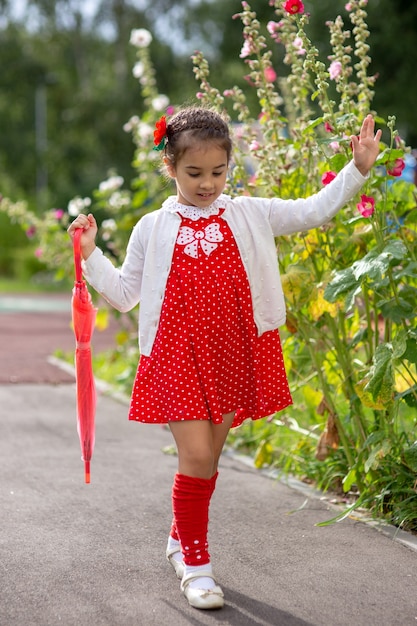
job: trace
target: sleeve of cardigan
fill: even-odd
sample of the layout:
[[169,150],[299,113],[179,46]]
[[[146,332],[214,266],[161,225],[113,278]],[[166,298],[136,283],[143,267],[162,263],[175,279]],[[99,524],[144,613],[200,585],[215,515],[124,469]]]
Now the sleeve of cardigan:
[[269,206],[269,220],[274,236],[287,235],[304,231],[321,226],[327,222],[356,195],[367,179],[357,169],[353,160],[342,169],[334,180],[315,194],[307,198],[299,198],[294,200],[272,199]]
[[122,312],[127,312],[136,306],[140,299],[140,293],[143,269],[144,253],[140,238],[139,222],[133,230],[127,247],[125,259],[120,269],[115,267],[99,248],[96,248],[86,261],[82,262],[83,273],[89,284],[109,302],[113,307]]

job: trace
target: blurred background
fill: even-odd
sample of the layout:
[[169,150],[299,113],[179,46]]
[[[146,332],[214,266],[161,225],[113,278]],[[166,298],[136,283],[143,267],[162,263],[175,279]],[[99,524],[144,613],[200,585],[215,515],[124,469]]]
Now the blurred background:
[[[24,200],[39,214],[53,207],[65,209],[75,195],[86,196],[113,170],[129,181],[134,173],[131,164],[134,152],[131,135],[122,128],[132,115],[141,115],[143,108],[138,80],[132,74],[136,50],[129,42],[131,29],[146,28],[152,33],[151,56],[156,70],[157,88],[175,104],[194,99],[198,86],[193,74],[190,56],[196,49],[202,51],[210,63],[213,85],[222,90],[237,85],[247,91],[244,60],[239,57],[243,42],[241,21],[232,18],[242,8],[239,0],[99,0],[0,0],[0,193],[14,200]],[[413,0],[369,0],[367,8],[372,62],[370,73],[378,74],[374,107],[380,116],[395,115],[401,135],[411,147],[417,146],[416,90],[414,76],[417,65],[417,3]],[[28,240],[20,227],[11,225],[8,216],[0,214],[0,276],[9,277],[17,272],[31,273],[36,260],[31,251],[17,270],[15,249],[28,247]],[[311,12],[309,36],[321,52],[323,62],[329,52],[329,37],[326,21],[344,13],[345,0],[305,0],[305,10]],[[264,25],[275,16],[267,0],[256,0],[252,5]],[[274,47],[274,67],[279,77],[287,73],[279,47]]]

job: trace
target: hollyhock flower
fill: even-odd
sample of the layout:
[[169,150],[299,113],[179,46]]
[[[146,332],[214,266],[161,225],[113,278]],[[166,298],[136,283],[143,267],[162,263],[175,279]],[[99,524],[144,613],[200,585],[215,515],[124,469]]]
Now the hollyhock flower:
[[64,210],[62,209],[55,209],[54,212],[54,216],[57,221],[61,220],[64,215]]
[[302,55],[303,55],[307,52],[306,51],[303,47],[303,41],[301,37],[297,36],[296,36],[293,42],[293,46],[296,48],[297,52],[297,54]]
[[43,250],[41,248],[37,248],[34,253],[36,258],[41,258],[43,254]]
[[267,28],[268,32],[273,40],[278,43],[280,43],[281,39],[280,35],[280,31],[283,25],[282,21],[278,22],[272,21],[272,20],[267,23]]
[[68,214],[73,217],[76,217],[83,211],[91,205],[91,199],[87,197],[83,198],[79,197],[76,197],[69,201],[68,206]]
[[253,139],[249,146],[249,150],[254,152],[258,150],[259,150],[260,146],[259,142]]
[[141,61],[137,61],[139,62],[136,62],[132,70],[132,73],[134,77],[138,79],[142,77],[144,73],[145,68],[143,63]]
[[330,79],[335,80],[339,77],[342,72],[342,65],[340,61],[333,61],[330,66],[328,70],[329,71]]
[[36,230],[35,226],[30,226],[26,231],[26,236],[30,239],[34,237],[36,233]]
[[333,141],[329,143],[329,147],[333,150],[334,153],[337,153],[341,151],[340,144],[338,141]]
[[120,188],[123,185],[124,181],[123,177],[119,176],[111,176],[111,177],[106,180],[107,181],[102,181],[99,185],[99,190],[103,192],[113,192]]
[[245,58],[251,55],[253,51],[252,50],[252,46],[251,42],[248,38],[244,41],[240,54],[240,58]]
[[357,204],[357,207],[362,216],[367,218],[372,216],[375,210],[375,200],[373,197],[367,196],[364,193],[361,197],[361,202]]
[[175,107],[173,105],[169,105],[166,109],[166,111],[167,115],[172,116],[175,112]]
[[152,100],[151,104],[155,111],[162,111],[162,110],[166,109],[169,104],[169,98],[164,94],[159,94],[159,95],[152,99]]
[[330,133],[334,130],[330,123],[326,121],[325,123],[324,121],[324,128],[326,132]]
[[140,29],[132,29],[130,39],[130,44],[134,45],[135,47],[142,48],[148,47],[152,41],[152,34],[147,30],[142,28]]
[[405,167],[405,163],[404,159],[400,158],[396,158],[394,162],[391,162],[387,164],[387,173],[391,176],[397,177],[401,176],[402,173]]
[[275,71],[272,67],[266,67],[264,71],[264,76],[266,80],[266,81],[271,83],[275,81],[277,77],[277,75]]
[[303,13],[304,11],[304,5],[302,1],[300,0],[286,0],[286,2],[284,2],[283,7],[288,13],[293,15],[296,14]]
[[323,174],[321,179],[323,185],[328,185],[331,181],[335,179],[337,175],[337,173],[333,171],[328,171]]

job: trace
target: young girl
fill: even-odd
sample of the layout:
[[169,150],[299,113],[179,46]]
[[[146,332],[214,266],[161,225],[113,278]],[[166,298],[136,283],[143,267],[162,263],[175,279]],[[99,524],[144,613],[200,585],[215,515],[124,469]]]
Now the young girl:
[[178,472],[175,476],[172,492],[173,519],[166,554],[181,582],[181,589],[191,606],[202,609],[218,608],[224,605],[223,592],[214,579],[207,542],[209,503],[216,485],[219,458],[229,430],[248,418],[259,419],[283,409],[292,403],[283,361],[278,328],[285,320],[285,308],[278,267],[274,237],[315,228],[330,220],[361,188],[378,154],[381,130],[374,135],[374,121],[370,115],[364,120],[359,137],[352,137],[353,159],[332,182],[310,198],[291,200],[242,197],[232,198],[223,194],[232,150],[228,126],[221,116],[205,108],[190,107],[182,109],[166,123],[165,116],[157,123],[155,142],[163,151],[163,159],[168,175],[175,181],[177,194],[168,198],[159,210],[145,215],[133,228],[123,266],[117,270],[95,245],[97,225],[93,215],[79,215],[69,228],[70,237],[78,227],[84,230],[81,239],[84,275],[92,286],[120,311],[128,311],[140,301],[139,324],[140,359],[131,397],[129,419],[149,423],[168,423],[178,449]]

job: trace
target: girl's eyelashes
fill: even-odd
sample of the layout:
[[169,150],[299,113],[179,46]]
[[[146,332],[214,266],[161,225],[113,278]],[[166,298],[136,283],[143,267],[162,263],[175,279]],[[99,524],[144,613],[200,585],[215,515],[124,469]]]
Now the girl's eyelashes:
[[[213,176],[215,177],[219,177],[222,176],[223,172],[213,172]],[[200,176],[200,173],[189,173],[188,175],[193,178]]]

